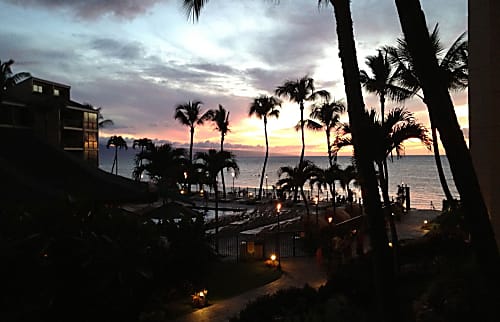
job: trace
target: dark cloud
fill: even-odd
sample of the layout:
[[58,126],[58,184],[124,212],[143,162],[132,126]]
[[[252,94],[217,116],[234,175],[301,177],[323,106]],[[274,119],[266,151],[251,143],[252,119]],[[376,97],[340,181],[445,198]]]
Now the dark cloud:
[[104,16],[113,16],[119,18],[123,18],[130,19],[145,13],[162,0],[78,0],[7,0],[9,3],[26,7],[37,6],[49,9],[59,9],[68,10],[72,12],[77,16],[83,19],[95,19]]
[[104,57],[108,57],[115,58],[123,60],[131,60],[142,59],[144,56],[144,49],[141,43],[137,42],[121,42],[115,39],[107,38],[98,38],[90,41],[89,47],[100,52]]

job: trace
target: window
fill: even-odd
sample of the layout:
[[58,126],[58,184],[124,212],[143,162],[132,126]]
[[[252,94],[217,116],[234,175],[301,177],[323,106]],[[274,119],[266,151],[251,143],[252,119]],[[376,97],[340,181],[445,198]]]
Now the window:
[[84,115],[84,128],[87,129],[97,129],[97,113],[93,113],[85,112]]
[[60,94],[59,89],[55,88],[53,90],[53,95],[55,96],[59,96]]
[[42,86],[37,84],[33,84],[33,92],[39,93],[43,93],[43,88]]
[[91,132],[86,132],[85,135],[84,149],[87,150],[96,150],[97,148],[97,133]]

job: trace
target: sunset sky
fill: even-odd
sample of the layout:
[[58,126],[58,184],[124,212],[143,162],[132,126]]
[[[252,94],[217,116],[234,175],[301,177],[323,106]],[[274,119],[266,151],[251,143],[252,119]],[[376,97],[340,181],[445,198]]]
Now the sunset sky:
[[[314,78],[317,89],[328,89],[337,100],[345,97],[333,15],[331,7],[318,9],[316,0],[239,0],[210,0],[197,23],[189,22],[180,0],[0,0],[0,60],[15,59],[14,72],[26,71],[37,77],[70,85],[73,99],[103,108],[104,116],[113,120],[115,125],[100,132],[103,139],[110,135],[120,135],[130,138],[146,137],[173,143],[176,147],[188,147],[190,132],[173,118],[175,106],[190,100],[203,100],[205,111],[221,104],[230,112],[230,132],[226,139],[226,148],[243,154],[243,150],[259,154],[263,152],[264,138],[262,120],[247,117],[251,100],[261,94],[270,94],[287,79],[295,80],[307,74]],[[394,44],[401,32],[393,0],[353,0],[352,8],[360,69],[366,69],[365,56],[374,55],[380,46]],[[442,43],[447,47],[467,28],[467,0],[421,0],[430,29],[439,22]],[[298,105],[286,102],[283,106],[279,120],[271,119],[268,124],[271,153],[292,155],[300,153],[300,134],[293,129],[300,117]],[[196,129],[195,144],[197,148],[209,147],[218,148],[220,137],[210,123]],[[306,155],[325,155],[326,149],[324,133],[306,132]],[[452,95],[462,128],[468,129],[467,92]],[[428,124],[426,107],[416,99],[405,103],[409,110],[415,112],[419,121]],[[378,98],[365,92],[365,106],[378,108]],[[412,145],[407,148],[407,154],[430,154],[426,150]],[[388,102],[388,108],[396,106],[394,102]]]

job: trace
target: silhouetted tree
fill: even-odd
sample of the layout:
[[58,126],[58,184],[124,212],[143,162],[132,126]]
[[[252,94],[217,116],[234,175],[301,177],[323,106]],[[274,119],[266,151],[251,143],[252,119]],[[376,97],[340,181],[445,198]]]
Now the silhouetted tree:
[[[438,25],[436,25],[430,36],[430,40],[441,71],[441,75],[446,83],[449,90],[456,91],[460,91],[466,89],[468,85],[468,42],[465,38],[466,34],[462,33],[454,42],[443,56],[444,49],[440,41]],[[397,40],[397,46],[393,47],[387,47],[391,63],[394,64],[398,71],[397,76],[401,86],[408,88],[417,96],[423,100],[423,96],[417,93],[421,87],[415,72],[415,67],[406,42],[403,37]],[[452,206],[455,202],[447,183],[439,153],[439,145],[436,127],[431,119],[431,128],[433,143],[433,151],[439,178],[442,188],[449,205]]]
[[[154,145],[151,139],[145,138],[141,138],[143,139],[134,139],[132,147],[134,149],[137,147],[141,148],[138,154],[138,155],[142,155],[146,149],[151,151],[154,146]],[[136,154],[135,163],[135,168],[138,169],[142,168],[143,163],[143,159],[138,157]],[[140,181],[142,176],[142,172],[136,172],[134,169],[133,173],[133,177],[136,181]]]
[[[471,156],[466,144],[455,113],[453,104],[445,82],[440,76],[441,72],[430,39],[424,14],[418,0],[395,0],[396,5],[403,32],[412,58],[415,66],[415,71],[420,83],[431,121],[438,130],[449,161],[451,171],[465,211],[464,215],[467,227],[471,236],[471,244],[484,277],[493,295],[500,286],[500,256],[486,206],[482,196],[479,183],[473,165]],[[493,300],[486,299],[485,307],[493,313],[491,309],[495,305]],[[492,322],[497,317],[492,314],[491,318]]]
[[2,102],[5,91],[9,88],[15,85],[20,81],[31,76],[30,73],[24,72],[17,73],[13,74],[11,66],[16,62],[11,59],[2,63],[0,60],[0,103]]
[[269,146],[267,128],[267,124],[268,118],[272,117],[279,118],[280,112],[278,108],[282,107],[281,106],[281,102],[277,97],[261,95],[260,97],[254,99],[254,100],[250,106],[249,116],[256,115],[259,119],[263,119],[264,125],[264,132],[265,136],[266,148],[264,162],[261,174],[260,181],[258,199],[262,199],[263,182],[264,180],[269,153]]
[[123,148],[127,150],[128,148],[127,142],[120,136],[111,136],[108,140],[106,146],[109,150],[110,146],[114,146],[115,152],[114,150],[114,155],[113,164],[111,170],[111,174],[115,169],[115,174],[118,175],[118,149],[122,149]]
[[[211,110],[207,111],[207,119],[215,123],[215,129],[221,133],[221,139],[220,150],[224,152],[224,139],[228,132],[230,132],[229,125],[229,116],[230,112],[226,111],[226,110],[220,103],[218,109]],[[221,171],[221,179],[223,190],[223,198],[226,199],[226,191],[224,173],[224,168]]]
[[[284,166],[280,167],[278,171],[278,176],[281,178],[277,181],[277,185],[281,187],[282,190],[287,191],[300,191],[300,193],[306,208],[307,217],[309,218],[309,208],[306,196],[303,188],[307,181],[313,177],[317,168],[314,163],[308,160],[304,160],[303,162],[294,167],[288,166]],[[294,198],[294,202],[298,201]]]
[[198,170],[208,178],[210,185],[214,188],[215,196],[215,219],[216,223],[215,234],[216,239],[215,242],[216,251],[218,254],[218,227],[219,223],[218,210],[219,203],[218,188],[217,177],[220,171],[225,168],[234,170],[236,176],[239,176],[239,167],[235,158],[234,154],[228,151],[216,151],[215,149],[211,149],[206,152],[200,152],[196,153],[195,158],[197,161]]
[[[182,125],[189,127],[190,131],[190,139],[189,158],[189,162],[192,166],[193,160],[193,150],[194,134],[196,125],[202,125],[208,118],[207,113],[201,114],[201,105],[204,104],[200,101],[189,101],[189,102],[182,104],[177,105],[175,112],[174,118],[178,120]],[[192,191],[191,190],[191,186],[192,185],[188,184],[188,192]]]

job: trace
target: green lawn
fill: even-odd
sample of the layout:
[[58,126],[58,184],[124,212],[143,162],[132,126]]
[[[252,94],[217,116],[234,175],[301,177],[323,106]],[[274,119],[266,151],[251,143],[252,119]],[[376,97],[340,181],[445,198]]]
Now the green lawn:
[[[267,267],[262,260],[253,262],[244,262],[240,263],[228,262],[220,262],[212,263],[211,271],[207,273],[207,282],[206,287],[208,291],[208,296],[209,304],[240,294],[271,282],[277,279],[281,276],[281,272],[277,271],[275,268]],[[168,312],[168,317],[172,318],[193,312],[196,309],[191,306],[191,298],[187,297],[167,304]]]
[[215,301],[238,295],[248,290],[253,289],[273,281],[279,278],[281,273],[274,268],[266,267],[263,261],[258,261],[254,262],[232,263],[223,262],[215,263],[207,279],[207,288],[209,291],[209,299]]

